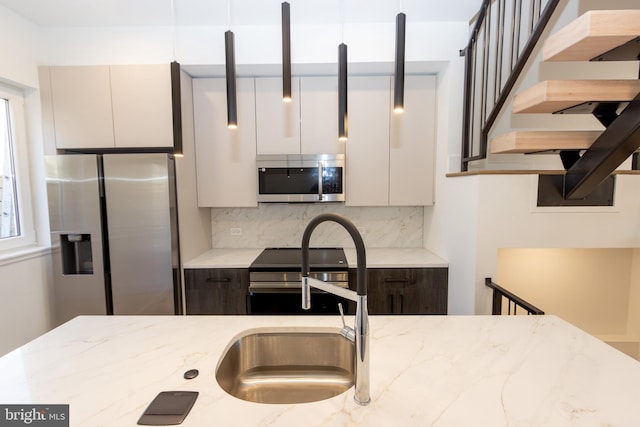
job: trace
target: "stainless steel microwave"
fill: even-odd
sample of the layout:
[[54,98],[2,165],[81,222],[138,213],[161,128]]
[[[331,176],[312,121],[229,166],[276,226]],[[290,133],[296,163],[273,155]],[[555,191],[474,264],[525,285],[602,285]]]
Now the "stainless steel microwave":
[[258,191],[257,198],[259,202],[281,202],[285,203],[306,202],[341,202],[345,200],[345,162],[343,154],[323,154],[315,155],[257,155],[258,181],[257,185]]

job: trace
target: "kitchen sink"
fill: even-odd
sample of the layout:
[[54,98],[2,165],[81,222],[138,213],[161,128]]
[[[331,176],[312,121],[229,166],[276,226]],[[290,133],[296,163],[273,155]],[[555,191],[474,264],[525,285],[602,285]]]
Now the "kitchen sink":
[[312,402],[327,399],[341,394],[353,386],[355,373],[355,349],[354,343],[342,336],[338,329],[326,328],[261,328],[248,330],[238,335],[229,343],[221,357],[216,370],[216,381],[229,394],[243,400],[260,403],[283,404]]

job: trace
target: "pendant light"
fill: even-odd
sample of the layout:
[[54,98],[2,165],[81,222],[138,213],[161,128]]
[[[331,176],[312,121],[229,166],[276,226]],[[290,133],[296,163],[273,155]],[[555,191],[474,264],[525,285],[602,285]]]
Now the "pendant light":
[[282,70],[283,102],[292,102],[291,76],[291,51],[290,28],[290,4],[287,2],[283,2],[281,9],[282,42]]
[[406,22],[406,15],[403,13],[398,13],[396,17],[396,34],[395,69],[394,92],[394,113],[402,113],[404,110],[404,84],[405,62],[405,44]]
[[348,137],[348,123],[347,100],[347,44],[341,43],[338,48],[339,76],[339,85],[338,89],[339,93],[339,108],[338,137],[339,141],[347,141]]
[[231,9],[230,1],[228,1],[228,20],[229,30],[225,32],[225,58],[227,101],[227,124],[230,129],[237,129],[237,105],[236,82],[235,62],[234,43],[234,34],[230,29],[230,7]]
[[347,100],[347,46],[344,42],[344,0],[342,0],[341,3],[341,43],[338,47],[338,61],[339,75],[338,90],[339,100],[338,117],[338,141],[347,141],[348,137],[348,123]]
[[181,108],[181,77],[180,64],[174,60],[170,65],[171,86],[172,106],[173,139],[174,143],[174,147],[173,152],[174,156],[183,157],[182,119]]

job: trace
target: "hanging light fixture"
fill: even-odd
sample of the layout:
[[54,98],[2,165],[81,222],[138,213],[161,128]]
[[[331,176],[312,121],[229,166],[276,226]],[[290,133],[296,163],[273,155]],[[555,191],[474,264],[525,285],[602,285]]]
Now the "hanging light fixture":
[[394,93],[394,113],[402,113],[404,110],[404,84],[405,62],[405,43],[406,21],[406,15],[403,13],[398,13],[396,17],[396,35],[395,68]]
[[290,4],[287,2],[283,2],[281,9],[282,42],[282,65],[283,79],[282,83],[283,87],[283,102],[292,102],[291,75],[291,51],[290,28]]
[[339,74],[339,108],[338,137],[339,141],[347,141],[348,137],[348,124],[347,101],[347,44],[341,43],[338,50]]
[[230,29],[230,10],[231,6],[229,0],[227,4],[228,8],[228,20],[229,30],[225,32],[225,55],[226,77],[227,103],[227,123],[229,128],[233,129],[237,128],[237,105],[236,82],[235,62],[234,43],[234,34]]
[[170,65],[171,86],[172,106],[173,139],[174,143],[174,148],[173,152],[174,156],[183,157],[182,119],[181,108],[181,95],[180,64],[174,60]]
[[339,86],[338,87],[339,96],[338,121],[338,141],[347,141],[348,137],[348,123],[347,100],[347,46],[344,42],[344,0],[342,0],[340,4],[341,8],[341,43],[338,47]]

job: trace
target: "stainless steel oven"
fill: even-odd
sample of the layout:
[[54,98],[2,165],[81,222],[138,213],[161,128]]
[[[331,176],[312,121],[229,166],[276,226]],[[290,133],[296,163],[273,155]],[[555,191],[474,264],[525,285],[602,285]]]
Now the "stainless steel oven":
[[[311,310],[301,310],[301,250],[297,248],[266,248],[249,267],[250,282],[249,287],[249,303],[248,308],[249,314],[338,314],[338,302],[342,304],[347,313],[352,314],[353,310],[352,303],[346,299],[318,290],[313,289],[312,296]],[[329,282],[345,288],[349,288],[349,277],[348,264],[342,248],[311,248],[310,253],[311,276],[323,281]]]

